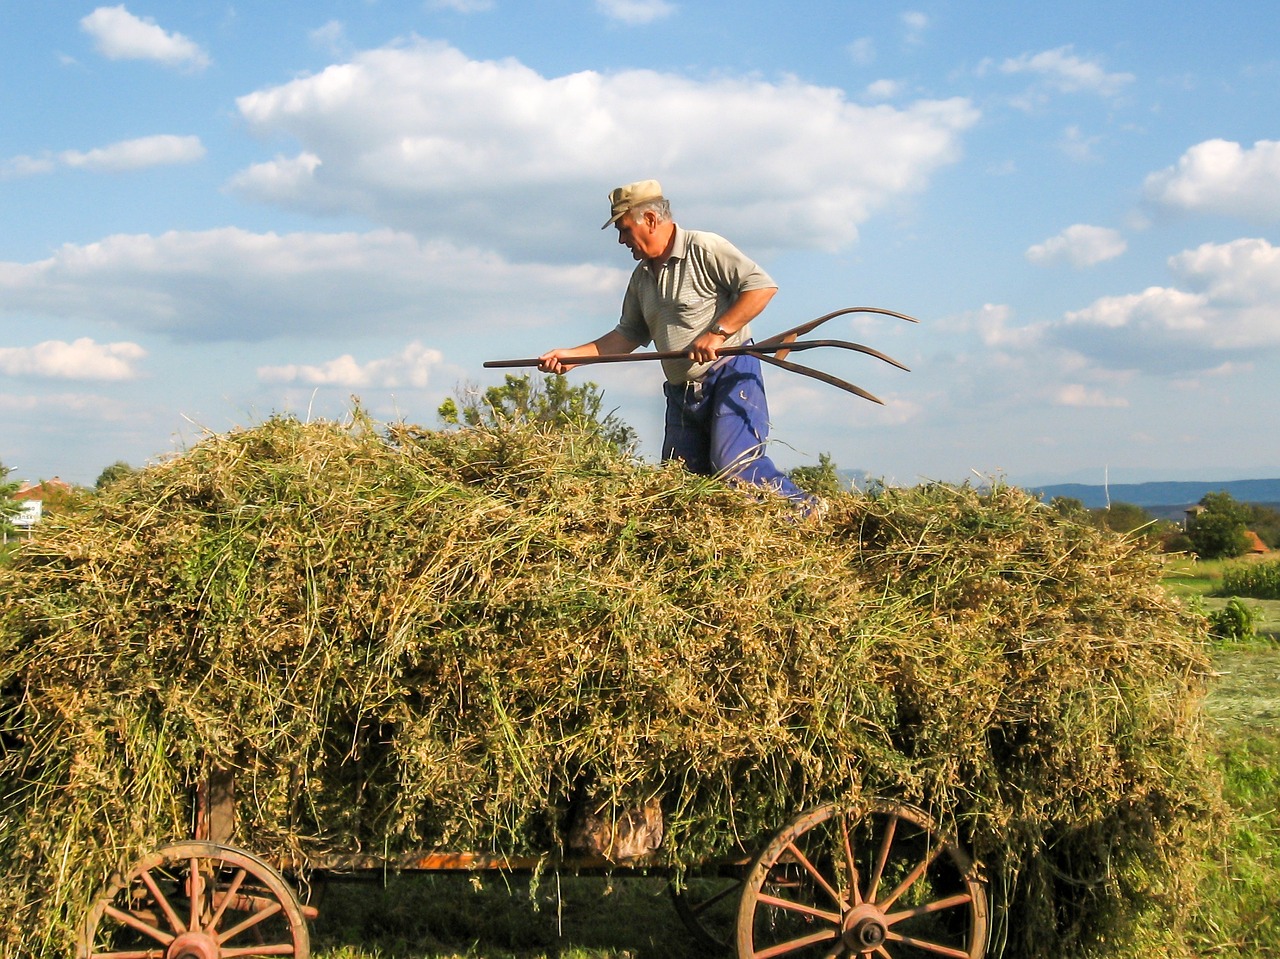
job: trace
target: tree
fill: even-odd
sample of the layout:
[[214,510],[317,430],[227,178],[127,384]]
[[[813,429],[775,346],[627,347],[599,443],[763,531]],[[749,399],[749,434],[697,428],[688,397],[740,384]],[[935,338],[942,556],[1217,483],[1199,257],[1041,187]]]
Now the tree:
[[1280,548],[1280,511],[1267,505],[1251,503],[1243,505],[1246,512],[1248,527],[1256,533],[1270,549]]
[[1202,559],[1231,558],[1242,554],[1249,548],[1249,541],[1245,534],[1248,527],[1248,512],[1228,492],[1206,493],[1199,502],[1202,509],[1190,523],[1187,533],[1198,556]]
[[100,491],[115,482],[116,482],[138,471],[125,461],[118,460],[102,470],[95,483],[95,489]]
[[22,510],[21,504],[12,497],[19,489],[21,485],[18,481],[8,481],[7,478],[12,469],[6,467],[0,461],[0,530],[5,534],[15,532],[10,520]]
[[1064,496],[1055,496],[1050,501],[1049,506],[1062,517],[1083,525],[1089,525],[1093,522],[1089,510],[1079,498]]
[[439,418],[448,425],[494,426],[512,423],[529,423],[552,429],[571,427],[591,430],[623,451],[630,451],[638,445],[639,437],[635,430],[612,411],[602,415],[603,393],[594,381],[571,387],[563,376],[546,375],[537,383],[528,375],[506,374],[504,385],[487,388],[482,395],[474,388],[459,391],[454,398],[447,399],[438,409]]
[[789,478],[804,492],[819,496],[830,496],[843,492],[844,486],[835,465],[829,453],[820,453],[817,466],[801,466],[788,471]]
[[1124,534],[1131,533],[1153,525],[1154,517],[1142,507],[1124,502],[1116,502],[1105,508],[1096,510],[1092,513],[1101,528]]

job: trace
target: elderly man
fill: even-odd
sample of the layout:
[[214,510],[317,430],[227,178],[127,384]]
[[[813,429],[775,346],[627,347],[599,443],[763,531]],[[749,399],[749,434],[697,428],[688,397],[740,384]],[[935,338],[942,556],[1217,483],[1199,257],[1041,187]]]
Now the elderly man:
[[629,281],[617,327],[600,337],[580,346],[549,351],[539,358],[540,370],[561,375],[572,365],[571,357],[627,353],[653,342],[659,352],[685,352],[688,359],[664,360],[666,412],[662,459],[680,459],[691,472],[706,475],[717,474],[772,489],[807,506],[809,500],[763,451],[768,433],[768,411],[759,359],[743,355],[718,356],[720,348],[751,343],[750,321],[760,314],[778,290],[773,280],[729,241],[713,233],[685,230],[673,222],[669,205],[657,180],[644,180],[617,188],[610,195],[611,215],[602,228],[616,227],[619,243],[627,247],[638,264]]

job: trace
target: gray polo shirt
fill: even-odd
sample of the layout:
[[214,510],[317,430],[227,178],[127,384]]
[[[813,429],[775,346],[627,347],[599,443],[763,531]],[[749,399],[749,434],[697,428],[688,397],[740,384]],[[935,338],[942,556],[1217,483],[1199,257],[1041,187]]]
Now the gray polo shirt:
[[[682,351],[713,324],[744,291],[775,288],[777,284],[755,263],[724,238],[709,232],[681,230],[677,225],[671,255],[655,275],[647,260],[638,264],[630,278],[617,331],[645,346],[652,341],[657,352]],[[712,364],[694,364],[686,359],[661,361],[668,381],[682,383],[700,378]],[[751,338],[749,323],[727,340],[726,345],[737,346]]]

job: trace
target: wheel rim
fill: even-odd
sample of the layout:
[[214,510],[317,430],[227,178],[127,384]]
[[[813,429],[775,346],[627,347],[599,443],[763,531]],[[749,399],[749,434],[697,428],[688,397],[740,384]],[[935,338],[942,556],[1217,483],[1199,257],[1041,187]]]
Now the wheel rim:
[[291,888],[277,872],[255,856],[233,848],[203,841],[169,845],[143,858],[124,875],[118,875],[93,903],[83,925],[77,951],[77,959],[233,959],[237,957],[291,956],[300,959],[309,958],[309,938],[305,917]]
[[710,954],[729,954],[733,949],[737,912],[743,886],[744,864],[708,874],[692,874],[684,876],[679,884],[673,881],[668,886],[677,915],[700,945]]
[[803,815],[781,830],[758,856],[746,879],[738,912],[736,944],[740,959],[871,957],[878,959],[982,959],[987,944],[987,903],[985,889],[967,855],[924,812],[909,806],[875,800],[849,810],[827,804]]

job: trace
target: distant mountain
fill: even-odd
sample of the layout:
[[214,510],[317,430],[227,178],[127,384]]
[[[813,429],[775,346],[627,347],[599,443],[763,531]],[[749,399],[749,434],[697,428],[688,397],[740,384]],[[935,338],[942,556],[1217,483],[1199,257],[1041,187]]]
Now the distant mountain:
[[[1056,497],[1070,497],[1078,500],[1087,508],[1104,508],[1110,503],[1127,503],[1145,508],[1161,518],[1179,519],[1186,508],[1195,504],[1207,493],[1226,491],[1238,502],[1266,505],[1280,510],[1280,479],[1263,479],[1223,481],[1176,481],[1129,483],[1114,483],[1107,486],[1072,483],[1045,485],[1015,484],[1049,502]],[[875,481],[871,475],[861,470],[840,469],[838,473],[845,485],[866,490]]]
[[1257,479],[1216,482],[1177,481],[1173,482],[1151,482],[1132,484],[1089,485],[1073,483],[1024,488],[1039,495],[1046,503],[1059,496],[1079,499],[1086,508],[1102,508],[1111,503],[1126,503],[1146,508],[1159,507],[1187,507],[1195,504],[1208,492],[1227,492],[1238,502],[1274,505],[1280,503],[1280,479]]

